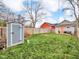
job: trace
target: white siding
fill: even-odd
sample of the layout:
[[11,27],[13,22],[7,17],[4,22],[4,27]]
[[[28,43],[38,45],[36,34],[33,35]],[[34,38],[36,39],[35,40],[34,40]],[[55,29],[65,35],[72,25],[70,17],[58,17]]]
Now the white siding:
[[[75,27],[71,26],[65,26],[64,29],[64,31],[69,32],[71,32],[73,35],[75,32]],[[59,34],[58,33],[59,30],[61,33],[61,27],[56,27],[55,29],[55,33]]]

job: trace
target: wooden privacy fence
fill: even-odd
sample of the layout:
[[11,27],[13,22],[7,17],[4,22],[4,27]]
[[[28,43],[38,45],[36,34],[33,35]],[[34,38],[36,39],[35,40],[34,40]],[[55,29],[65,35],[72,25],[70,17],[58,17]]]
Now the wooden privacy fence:
[[6,27],[0,27],[0,49],[4,48],[6,45]]
[[24,32],[25,36],[28,36],[30,34],[34,34],[45,33],[49,33],[51,31],[49,29],[41,28],[24,28]]
[[0,27],[0,38],[4,38],[5,40],[6,36],[6,27]]

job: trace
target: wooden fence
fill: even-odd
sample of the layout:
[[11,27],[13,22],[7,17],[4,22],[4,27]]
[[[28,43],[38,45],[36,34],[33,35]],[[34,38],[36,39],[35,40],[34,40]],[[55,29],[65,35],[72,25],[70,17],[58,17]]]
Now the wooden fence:
[[49,33],[51,31],[49,29],[39,28],[24,28],[24,32],[25,36],[28,36],[30,34],[34,34],[45,33]]
[[6,39],[6,27],[0,27],[0,40],[1,38]]
[[6,47],[6,27],[0,27],[0,50]]

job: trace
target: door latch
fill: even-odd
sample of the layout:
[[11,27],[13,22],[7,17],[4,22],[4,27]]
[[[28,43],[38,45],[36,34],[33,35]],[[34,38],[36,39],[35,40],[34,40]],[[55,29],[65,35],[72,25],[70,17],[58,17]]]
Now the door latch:
[[14,34],[14,32],[11,33]]

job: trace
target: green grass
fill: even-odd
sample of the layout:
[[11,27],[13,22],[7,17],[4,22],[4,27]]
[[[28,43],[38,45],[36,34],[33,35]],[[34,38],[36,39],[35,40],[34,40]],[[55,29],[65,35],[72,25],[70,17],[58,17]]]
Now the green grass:
[[[48,33],[50,34],[41,34],[33,35],[28,38],[26,38],[24,43],[24,44],[19,45],[12,47],[0,52],[0,59],[79,59],[79,43],[76,39],[75,37],[68,35],[62,35],[52,34]],[[29,39],[29,44],[26,40],[26,39]]]

